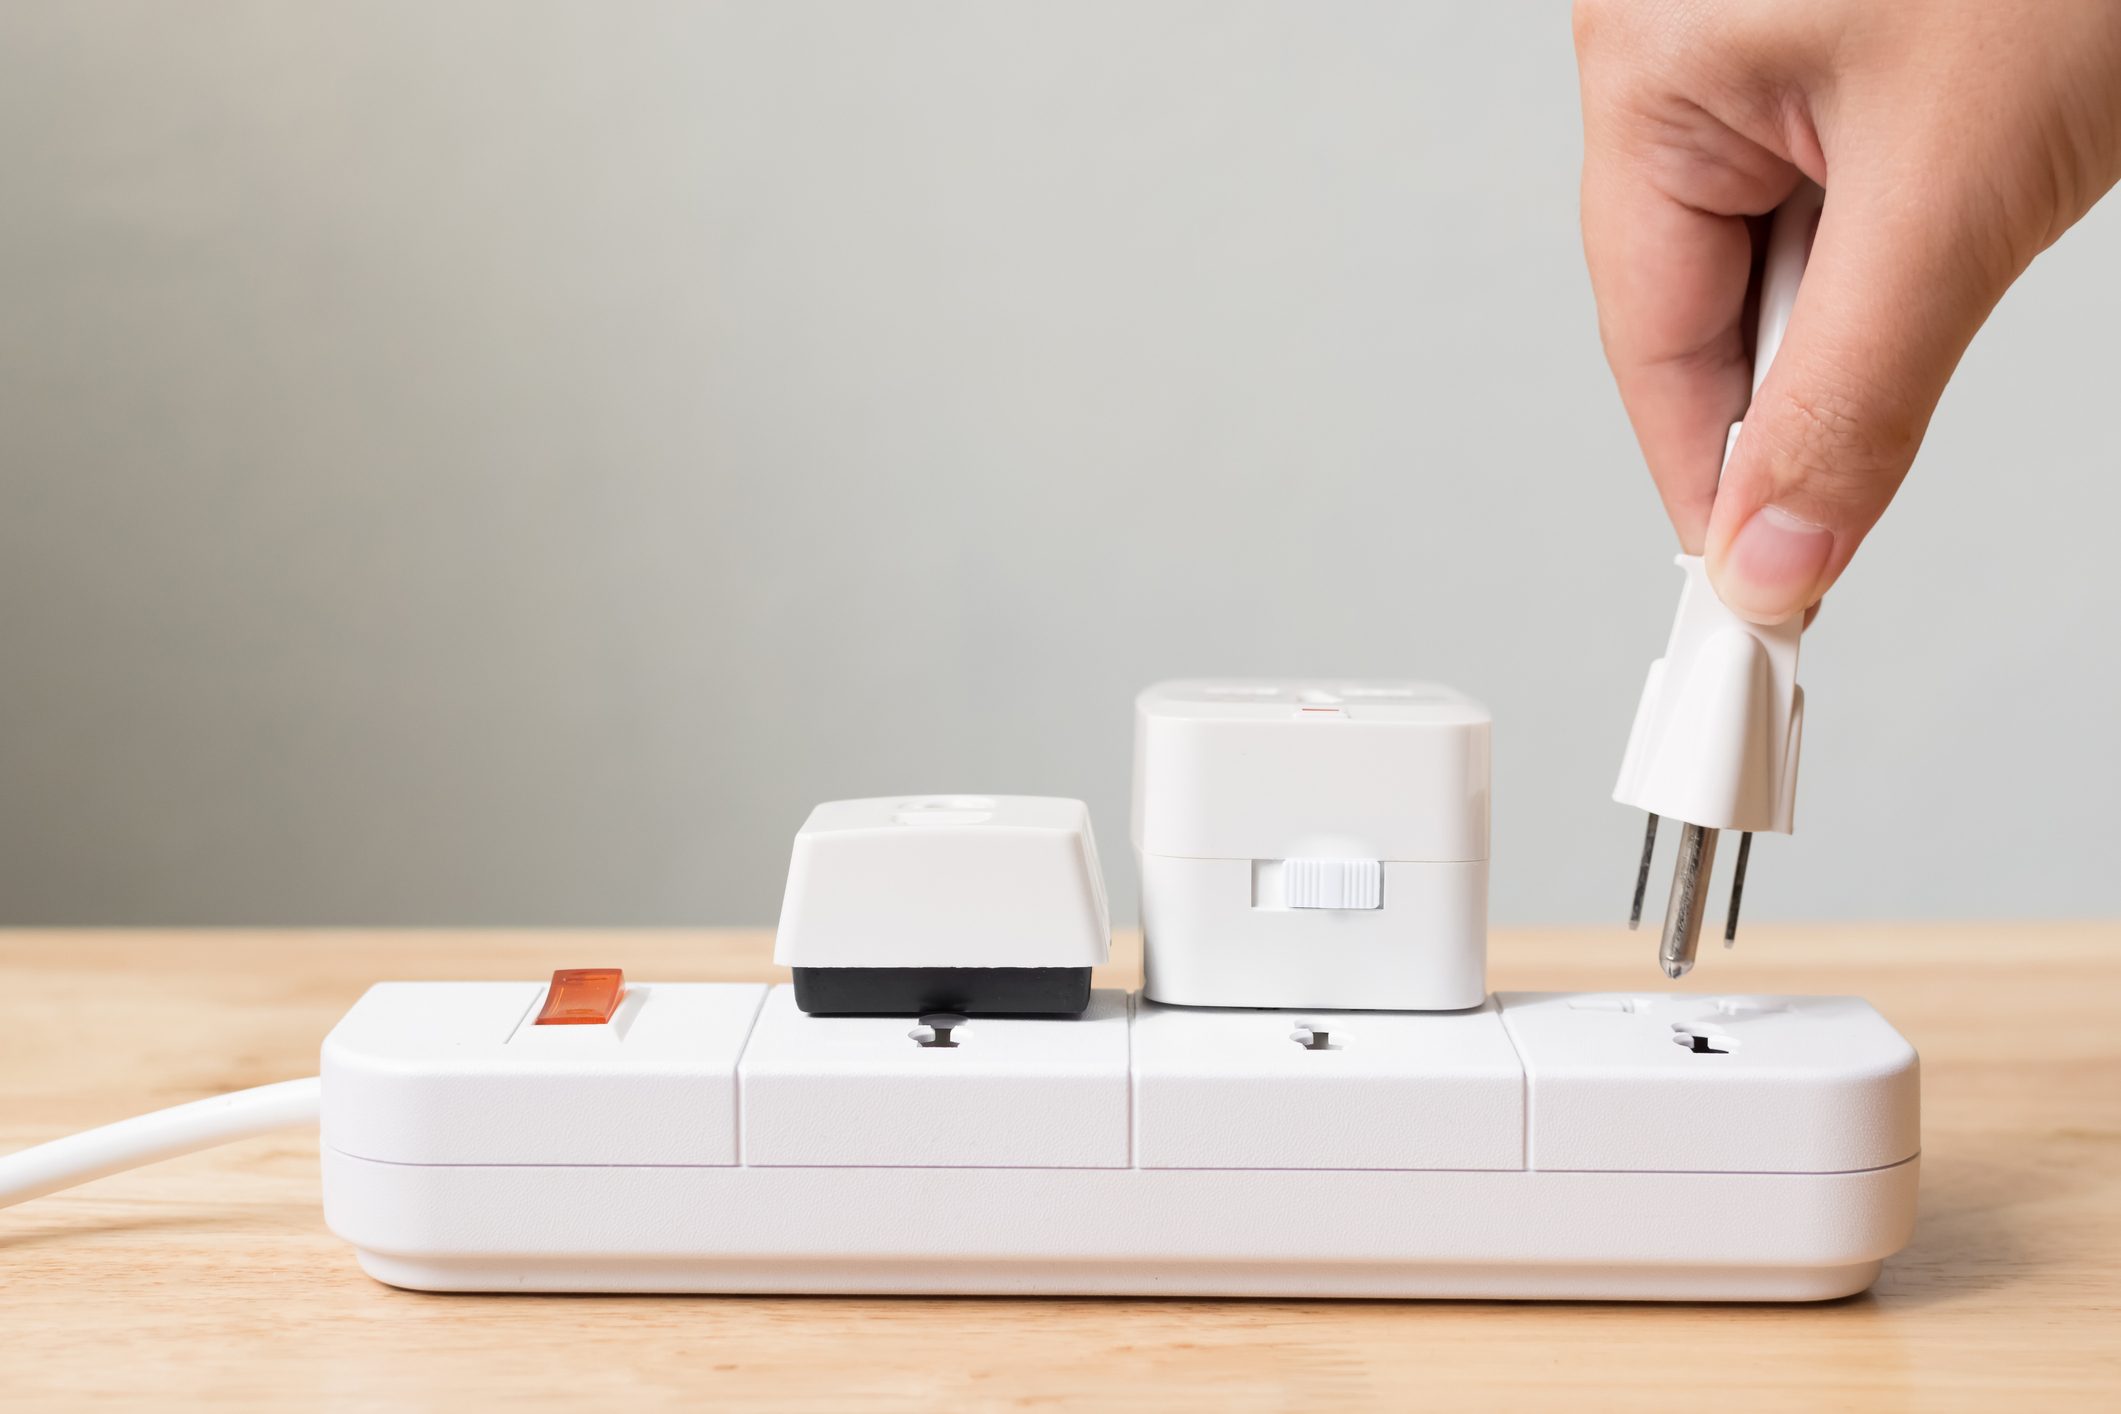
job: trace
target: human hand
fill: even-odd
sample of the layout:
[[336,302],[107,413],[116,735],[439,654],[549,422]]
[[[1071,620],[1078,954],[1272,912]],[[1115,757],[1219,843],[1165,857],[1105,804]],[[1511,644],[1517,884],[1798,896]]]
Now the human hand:
[[[1943,389],[1968,343],[2011,282],[2121,177],[2121,0],[1577,0],[1574,17],[1586,129],[1581,218],[1605,350],[1665,507],[1687,551],[1704,554],[1717,592],[1738,613],[1765,624],[1812,607],[1841,573],[1904,479]],[[1754,254],[1748,219],[1773,210],[1807,176],[1828,189],[1810,264],[1783,343],[1751,409],[1743,315]],[[1743,415],[1746,429],[1718,485],[1727,428]]]

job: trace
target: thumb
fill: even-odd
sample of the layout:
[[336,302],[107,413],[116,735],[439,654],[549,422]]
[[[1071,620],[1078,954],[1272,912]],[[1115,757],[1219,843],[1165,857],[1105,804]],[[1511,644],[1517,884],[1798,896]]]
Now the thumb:
[[1852,180],[1829,188],[1806,272],[1780,348],[1752,402],[1714,500],[1705,544],[1709,575],[1721,598],[1740,615],[1760,623],[1779,623],[1812,607],[1839,576],[1904,479],[1946,383],[1973,335],[2017,272],[1994,235],[1995,224],[1949,218],[1906,190]]

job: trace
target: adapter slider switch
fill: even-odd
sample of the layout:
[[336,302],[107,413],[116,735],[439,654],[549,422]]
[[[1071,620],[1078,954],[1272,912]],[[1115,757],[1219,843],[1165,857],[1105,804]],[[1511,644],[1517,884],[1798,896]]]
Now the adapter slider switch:
[[1380,861],[1345,859],[1288,859],[1282,865],[1283,906],[1293,909],[1377,909],[1382,907],[1383,866]]

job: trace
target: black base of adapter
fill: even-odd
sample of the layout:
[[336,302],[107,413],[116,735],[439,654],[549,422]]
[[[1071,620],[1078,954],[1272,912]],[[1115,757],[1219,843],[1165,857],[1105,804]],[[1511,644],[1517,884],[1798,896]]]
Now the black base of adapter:
[[932,1013],[996,1016],[1078,1016],[1087,1008],[1091,989],[1090,967],[797,967],[793,969],[795,1000],[800,1010],[811,1015],[920,1015]]

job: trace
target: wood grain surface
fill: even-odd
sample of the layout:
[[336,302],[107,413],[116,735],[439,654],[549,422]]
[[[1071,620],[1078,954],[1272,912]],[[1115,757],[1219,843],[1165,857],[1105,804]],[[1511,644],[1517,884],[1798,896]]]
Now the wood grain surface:
[[[1736,953],[1707,950],[1696,989],[1857,993],[1871,998],[1923,1053],[1923,1207],[1915,1240],[1868,1295],[1813,1308],[1248,1301],[436,1296],[392,1290],[369,1280],[321,1223],[313,1134],[262,1137],[0,1212],[0,1407],[443,1409],[700,1406],[938,1411],[1065,1406],[1309,1410],[1434,1407],[1627,1409],[2121,1407],[2121,924],[1752,928]],[[559,966],[618,965],[644,981],[775,978],[767,933],[0,932],[0,1147],[13,1148],[143,1110],[315,1070],[320,1037],[371,981],[389,978],[536,978]],[[1613,930],[1498,934],[1491,977],[1497,988],[1662,990],[1649,939]],[[1132,985],[1137,953],[1125,947],[1105,983]]]

